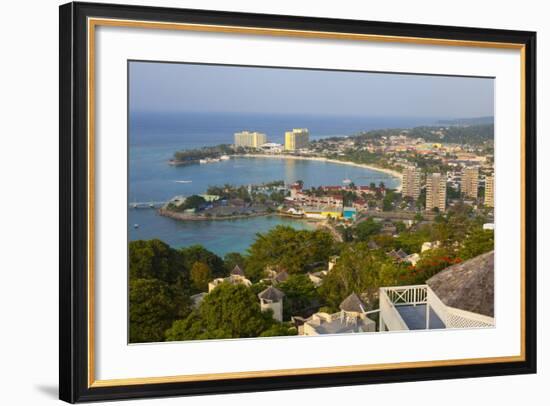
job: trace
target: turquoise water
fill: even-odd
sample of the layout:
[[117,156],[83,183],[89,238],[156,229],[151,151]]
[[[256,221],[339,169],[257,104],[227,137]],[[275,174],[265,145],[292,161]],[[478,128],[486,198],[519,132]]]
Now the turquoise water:
[[[232,143],[233,133],[239,129],[252,128],[266,132],[270,141],[280,142],[285,129],[297,127],[302,123],[309,125],[313,139],[329,136],[352,134],[362,129],[397,127],[418,124],[396,119],[383,121],[363,119],[355,121],[345,117],[323,118],[287,116],[268,117],[239,115],[232,116],[211,114],[203,115],[152,116],[145,114],[131,113],[129,141],[129,173],[128,196],[129,202],[152,201],[165,201],[176,195],[204,194],[208,186],[225,184],[244,185],[280,180],[290,183],[299,180],[304,181],[305,186],[338,185],[347,177],[358,185],[383,182],[390,187],[397,187],[398,180],[384,173],[345,165],[313,161],[257,158],[237,158],[212,164],[174,167],[167,163],[176,150],[226,143]],[[243,252],[253,242],[258,232],[265,232],[279,224],[284,224],[300,229],[313,227],[305,221],[280,218],[276,216],[218,221],[183,222],[159,216],[153,209],[128,209],[128,232],[130,240],[159,238],[176,248],[200,243],[219,255],[234,251]],[[175,181],[187,181],[190,183],[179,183]],[[139,224],[139,228],[134,228],[133,224]]]
[[313,224],[303,221],[299,221],[276,216],[258,217],[243,219],[212,221],[202,221],[188,222],[178,221],[157,215],[154,210],[144,209],[132,210],[132,218],[141,220],[139,229],[131,229],[132,240],[141,239],[159,238],[174,247],[182,247],[199,244],[221,256],[228,252],[245,252],[253,241],[256,233],[264,233],[278,225],[287,225],[299,229],[314,229]]

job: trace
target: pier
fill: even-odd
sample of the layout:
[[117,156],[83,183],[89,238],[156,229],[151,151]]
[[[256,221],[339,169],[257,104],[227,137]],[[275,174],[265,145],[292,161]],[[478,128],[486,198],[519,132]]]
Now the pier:
[[133,209],[157,209],[162,207],[168,202],[160,201],[149,201],[147,202],[131,202],[129,203],[129,207]]

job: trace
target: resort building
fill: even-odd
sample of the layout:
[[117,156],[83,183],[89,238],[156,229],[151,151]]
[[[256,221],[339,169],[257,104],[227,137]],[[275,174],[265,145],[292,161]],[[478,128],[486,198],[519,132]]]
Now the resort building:
[[442,175],[439,173],[432,173],[427,176],[426,183],[426,210],[429,211],[434,210],[432,209],[437,208],[443,213],[446,209],[446,176]]
[[379,331],[455,328],[478,328],[494,326],[494,250],[459,264],[454,265],[443,270],[427,280],[426,284],[420,285],[389,287],[382,287],[379,291],[380,312],[379,317]]
[[461,192],[467,197],[477,199],[478,195],[479,175],[479,167],[475,166],[465,167],[462,172],[461,187]]
[[285,144],[284,149],[288,151],[295,151],[301,149],[307,148],[309,141],[309,129],[301,128],[303,129],[294,129],[291,131],[285,131]]
[[421,173],[420,169],[415,166],[406,166],[403,171],[402,190],[402,196],[407,197],[411,197],[416,200],[419,197],[420,193]]
[[263,133],[257,132],[241,131],[243,132],[238,132],[234,134],[234,144],[235,146],[255,148],[259,148],[263,145],[267,143],[267,136]]
[[316,313],[304,321],[302,325],[298,327],[298,331],[299,335],[313,336],[317,335],[326,334],[356,333],[363,332],[375,332],[377,323],[366,316],[371,313],[366,311],[366,307],[364,303],[357,294],[353,293],[340,303],[340,312],[332,314],[321,312]]
[[258,294],[258,298],[260,299],[260,306],[262,311],[273,310],[273,318],[281,323],[283,320],[283,303],[284,293],[278,289],[272,286],[270,286]]
[[328,207],[334,207],[340,210],[342,209],[343,201],[343,197],[337,195],[319,196],[309,195],[302,193],[293,193],[291,188],[291,199],[303,206],[307,206],[319,208]]
[[341,219],[343,216],[342,210],[334,208],[327,207],[325,208],[304,208],[304,215],[306,218],[322,220],[327,219]]
[[494,175],[490,175],[485,177],[485,190],[484,205],[488,207],[494,207]]
[[222,283],[241,284],[247,287],[252,286],[252,282],[246,278],[243,270],[237,265],[236,265],[228,277],[224,278],[217,278],[212,281],[208,283],[208,292],[210,292]]
[[203,198],[206,202],[214,202],[220,199],[220,196],[217,195],[203,194],[198,195]]
[[260,150],[261,148],[264,152],[271,153],[281,153],[283,150],[283,145],[278,143],[267,143],[260,145]]

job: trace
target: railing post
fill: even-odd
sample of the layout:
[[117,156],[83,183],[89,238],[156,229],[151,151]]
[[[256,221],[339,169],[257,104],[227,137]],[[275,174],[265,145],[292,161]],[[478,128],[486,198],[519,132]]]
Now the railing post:
[[430,323],[430,306],[428,302],[426,304],[426,329],[429,329]]

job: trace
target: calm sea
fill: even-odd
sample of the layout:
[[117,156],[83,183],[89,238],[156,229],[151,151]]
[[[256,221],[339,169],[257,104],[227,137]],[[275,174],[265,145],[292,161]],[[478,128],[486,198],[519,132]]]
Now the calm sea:
[[[204,193],[209,185],[233,184],[238,185],[254,184],[282,179],[288,182],[303,180],[306,186],[339,185],[346,177],[359,185],[382,182],[391,187],[396,187],[396,180],[387,174],[349,166],[311,161],[239,158],[212,164],[171,167],[167,162],[175,151],[232,142],[234,132],[246,129],[266,132],[269,141],[282,143],[284,131],[292,128],[305,127],[309,129],[312,139],[341,135],[352,135],[365,130],[388,128],[403,128],[432,123],[436,119],[422,118],[373,118],[351,117],[211,113],[153,113],[133,112],[130,116],[129,149],[129,184],[128,197],[130,202],[165,201],[176,195],[187,195]],[[244,252],[254,239],[257,232],[265,232],[279,224],[286,224],[298,228],[312,228],[306,221],[283,219],[274,216],[235,220],[204,222],[181,222],[159,216],[155,210],[128,208],[128,227],[130,240],[159,238],[175,247],[201,244],[220,255],[233,251]],[[134,228],[134,224],[139,224],[139,228]]]

